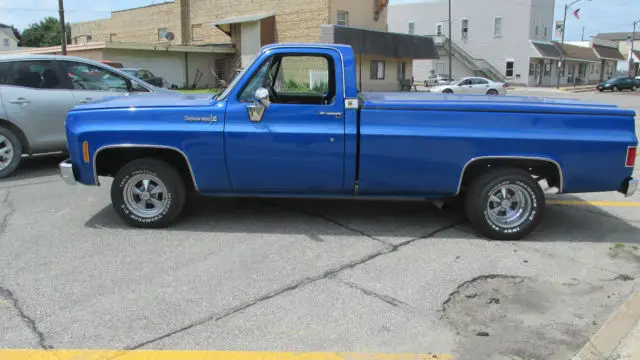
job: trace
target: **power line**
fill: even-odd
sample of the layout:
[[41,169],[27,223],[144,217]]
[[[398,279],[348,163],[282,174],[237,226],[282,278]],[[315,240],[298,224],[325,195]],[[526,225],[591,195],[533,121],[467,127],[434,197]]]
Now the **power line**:
[[[47,12],[57,12],[59,9],[48,8],[42,9],[44,8],[33,8],[11,7],[6,7],[0,6],[0,10],[23,11]],[[65,12],[98,12],[102,13],[107,12],[111,12],[114,10],[106,9],[95,9],[91,10],[85,9],[65,9]]]

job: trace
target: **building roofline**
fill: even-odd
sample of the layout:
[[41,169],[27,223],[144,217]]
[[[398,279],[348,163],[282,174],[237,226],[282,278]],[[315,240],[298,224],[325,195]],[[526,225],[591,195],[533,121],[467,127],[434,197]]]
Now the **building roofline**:
[[118,10],[111,11],[112,14],[122,12],[136,10],[150,7],[167,5],[176,3],[175,2],[175,0],[169,0],[164,2],[156,4],[152,4],[136,7]]
[[0,32],[1,31],[7,34],[17,42],[19,42],[19,40],[15,35],[10,27],[2,27],[4,28],[0,28]]
[[[82,44],[67,45],[67,51],[72,52],[77,51],[96,50],[109,49],[132,50],[162,51],[173,52],[208,53],[224,53],[233,54],[237,52],[232,43],[226,44],[219,44],[215,46],[195,46],[173,45],[169,46],[160,44],[146,44],[136,43],[114,42],[101,42],[93,42]],[[61,52],[61,46],[48,47],[24,49],[19,48],[15,50],[3,52],[3,54],[44,54],[57,53]]]

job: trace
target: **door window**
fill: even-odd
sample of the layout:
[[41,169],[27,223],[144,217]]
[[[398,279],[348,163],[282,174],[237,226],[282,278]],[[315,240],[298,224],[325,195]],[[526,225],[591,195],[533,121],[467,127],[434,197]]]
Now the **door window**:
[[145,81],[151,81],[155,79],[155,76],[151,73],[148,71],[144,70],[140,70],[139,74],[141,79]]
[[4,81],[7,77],[9,73],[9,70],[11,66],[11,62],[0,62],[0,85],[4,84]]
[[149,91],[135,82],[131,82],[132,89],[129,89],[127,79],[120,75],[99,67],[89,64],[77,62],[70,62],[63,62],[67,75],[75,90],[106,91],[121,92],[136,91],[145,92]]
[[334,66],[332,58],[318,55],[304,55],[292,54],[288,55],[276,55],[264,63],[251,80],[241,94],[239,100],[243,102],[253,102],[253,94],[260,86],[268,89],[270,93],[270,99],[272,103],[289,104],[308,104],[323,105],[332,103],[336,93],[335,85]]
[[473,85],[486,85],[490,83],[487,80],[479,78],[473,78],[475,79],[471,79]]
[[58,71],[54,61],[43,60],[37,61],[21,61],[15,62],[12,70],[8,75],[6,79],[6,85],[18,86],[22,87],[38,89],[68,89],[68,82],[62,77]]
[[458,84],[461,85],[471,85],[472,83],[471,79],[467,79],[462,81]]

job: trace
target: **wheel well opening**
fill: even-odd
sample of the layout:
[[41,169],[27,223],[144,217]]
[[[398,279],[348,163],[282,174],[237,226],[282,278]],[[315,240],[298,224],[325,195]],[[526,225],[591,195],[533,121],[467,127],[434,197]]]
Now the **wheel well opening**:
[[0,127],[3,127],[11,131],[18,139],[22,148],[22,153],[31,155],[31,149],[25,134],[23,132],[18,126],[6,120],[0,118]]
[[544,179],[550,187],[556,187],[560,191],[562,186],[561,181],[562,177],[560,172],[559,165],[549,160],[535,159],[480,159],[473,162],[464,169],[462,176],[461,189],[467,187],[476,179],[483,174],[496,168],[508,167],[517,168],[527,172],[538,180]]
[[180,152],[171,149],[153,148],[135,148],[128,147],[124,148],[111,148],[100,151],[97,156],[95,162],[96,172],[98,176],[103,176],[114,177],[121,168],[128,163],[134,160],[142,158],[152,158],[165,161],[176,169],[181,176],[187,189],[194,190],[195,186],[188,163],[184,156]]

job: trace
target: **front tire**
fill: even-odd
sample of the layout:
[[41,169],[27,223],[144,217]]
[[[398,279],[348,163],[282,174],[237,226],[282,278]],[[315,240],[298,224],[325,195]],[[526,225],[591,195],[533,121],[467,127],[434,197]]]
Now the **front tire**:
[[544,217],[545,207],[545,198],[544,193],[540,186],[527,172],[513,168],[503,168],[486,173],[475,180],[471,185],[466,198],[466,212],[469,219],[478,232],[494,240],[520,240],[527,236],[537,227]]
[[129,162],[119,170],[111,186],[111,196],[113,206],[118,215],[131,225],[141,228],[159,228],[168,226],[178,217],[184,206],[187,195],[184,182],[176,169],[163,161],[151,158],[144,158]]
[[21,160],[22,152],[22,147],[20,141],[14,133],[8,129],[0,126],[0,179],[7,177],[13,173],[17,168]]
[[453,94],[453,91],[450,89],[445,89],[441,92],[444,94]]

